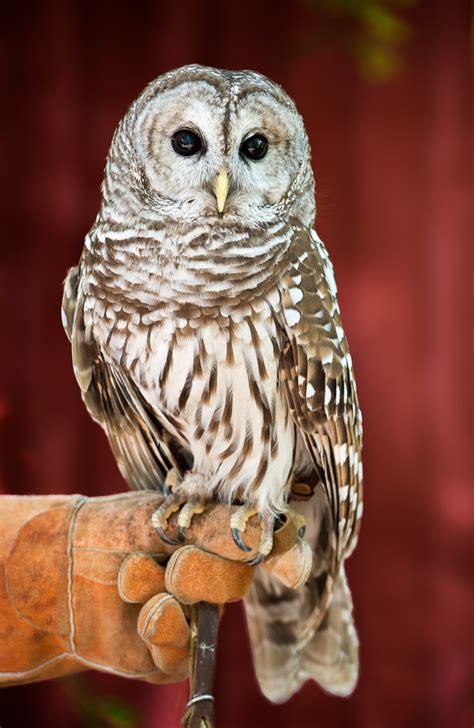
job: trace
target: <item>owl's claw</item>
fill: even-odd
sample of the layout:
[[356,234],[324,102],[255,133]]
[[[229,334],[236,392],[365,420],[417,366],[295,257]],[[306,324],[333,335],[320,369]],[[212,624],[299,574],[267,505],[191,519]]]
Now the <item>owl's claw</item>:
[[[244,505],[237,509],[230,519],[230,525],[233,539],[236,545],[242,550],[247,552],[252,550],[242,541],[241,535],[245,530],[247,522],[252,516],[258,514],[258,510],[252,506]],[[275,516],[270,513],[266,513],[261,519],[261,535],[258,552],[249,563],[251,565],[256,565],[262,562],[271,551],[273,544],[273,533],[275,522]]]
[[[151,517],[152,523],[161,539],[171,545],[180,545],[185,539],[185,531],[190,526],[193,516],[203,512],[206,504],[205,490],[202,486],[200,478],[195,474],[188,474],[183,481],[177,469],[171,469],[167,475],[163,486],[163,490],[166,496],[164,501]],[[165,533],[170,516],[181,508],[177,521],[177,534],[175,539]],[[194,488],[198,491],[190,496],[190,488]]]
[[181,543],[184,538],[185,537],[181,538],[181,533],[180,535],[178,531],[178,537],[177,539],[173,539],[167,535],[166,534],[162,528],[158,527],[155,526],[155,529],[160,538],[166,543],[170,544],[171,545],[177,545]]
[[270,554],[273,547],[273,535],[275,524],[275,516],[271,513],[266,513],[261,520],[261,525],[262,533],[258,552],[253,562],[259,563]]
[[250,547],[247,546],[241,539],[241,531],[236,527],[231,527],[231,531],[233,539],[236,545],[243,551],[247,552],[251,551]]
[[252,550],[242,541],[241,534],[245,531],[247,522],[252,516],[257,514],[259,512],[254,507],[246,505],[242,505],[235,511],[230,520],[230,526],[233,539],[235,543],[242,551],[248,552]]
[[266,557],[265,553],[261,553],[260,550],[252,560],[247,562],[248,564],[252,566],[256,566],[262,562]]
[[203,512],[205,507],[205,501],[198,496],[192,496],[185,504],[181,510],[178,517],[178,536],[183,542],[185,535],[185,530],[189,527],[194,516]]
[[167,496],[160,507],[152,514],[151,521],[158,534],[163,541],[171,545],[176,545],[182,542],[181,536],[178,531],[177,540],[172,538],[165,533],[170,516],[179,509],[182,504],[186,502],[186,496],[182,493],[176,492]]

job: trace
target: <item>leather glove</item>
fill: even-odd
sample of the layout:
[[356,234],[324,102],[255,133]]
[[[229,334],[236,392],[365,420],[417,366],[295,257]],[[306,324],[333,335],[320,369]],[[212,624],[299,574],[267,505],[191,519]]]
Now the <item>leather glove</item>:
[[[182,680],[187,676],[190,636],[186,605],[201,601],[221,604],[243,598],[250,587],[255,568],[244,562],[257,552],[260,535],[258,519],[254,517],[247,524],[245,539],[252,550],[246,554],[236,547],[230,533],[229,518],[233,510],[224,505],[210,505],[202,515],[195,516],[187,532],[184,546],[174,546],[162,541],[151,524],[151,516],[164,499],[161,495],[148,491],[93,498],[78,496],[0,496],[0,685],[12,685],[56,677],[91,668],[157,683]],[[297,588],[305,582],[311,570],[311,551],[307,543],[298,537],[298,522],[289,517],[275,535],[273,551],[262,566],[288,586]],[[175,516],[170,519],[170,535],[175,535],[177,529]]]

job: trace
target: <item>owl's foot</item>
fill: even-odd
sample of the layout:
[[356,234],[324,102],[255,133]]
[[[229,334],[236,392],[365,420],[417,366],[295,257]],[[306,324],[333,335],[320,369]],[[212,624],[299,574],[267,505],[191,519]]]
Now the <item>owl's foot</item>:
[[[202,513],[208,500],[206,493],[205,484],[200,476],[190,473],[182,480],[176,470],[172,469],[167,475],[164,486],[164,490],[166,497],[161,506],[152,515],[152,523],[161,539],[167,543],[174,545],[182,543],[185,537],[185,531],[190,525],[194,515]],[[165,533],[171,515],[182,507],[177,520],[178,529],[176,540]]]
[[[252,565],[256,565],[262,562],[270,553],[273,547],[273,538],[276,522],[281,522],[285,520],[285,515],[277,519],[271,512],[267,512],[264,516],[260,518],[261,536],[258,551],[255,557],[247,563]],[[246,528],[247,521],[253,516],[258,514],[258,509],[249,505],[242,505],[233,515],[230,520],[230,525],[233,539],[236,545],[243,551],[248,552],[251,550],[242,540],[242,535]],[[303,538],[305,533],[305,519],[303,515],[288,507],[288,515],[291,514],[291,518],[297,529],[299,537]]]
[[186,503],[187,497],[185,493],[180,493],[179,490],[167,496],[162,504],[152,515],[151,520],[154,527],[160,537],[164,542],[172,545],[176,545],[182,542],[183,539],[178,531],[178,536],[175,540],[165,533],[170,516],[180,508],[180,506]]
[[[252,565],[256,565],[262,562],[268,555],[271,551],[273,546],[273,534],[275,523],[275,517],[272,513],[268,512],[260,519],[261,531],[261,536],[257,555],[248,563]],[[242,505],[232,516],[230,520],[230,524],[233,540],[240,549],[247,552],[251,550],[242,540],[242,534],[245,530],[247,522],[252,516],[258,514],[258,510],[252,506]]]
[[190,526],[193,516],[201,513],[204,511],[207,500],[199,495],[193,495],[187,500],[178,517],[178,538],[181,543],[184,539],[186,529]]

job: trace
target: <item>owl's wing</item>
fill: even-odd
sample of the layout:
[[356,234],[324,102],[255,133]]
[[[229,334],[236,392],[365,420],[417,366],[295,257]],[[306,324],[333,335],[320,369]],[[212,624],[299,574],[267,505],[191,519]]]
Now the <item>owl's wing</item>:
[[71,344],[74,371],[81,390],[83,400],[91,416],[105,430],[120,470],[132,489],[159,489],[168,471],[175,467],[180,473],[180,456],[170,435],[157,419],[135,384],[123,370],[107,361],[95,344],[86,340],[80,288],[80,266],[71,269],[65,281],[62,308],[63,324]]
[[341,324],[334,273],[326,249],[316,234],[300,227],[295,227],[291,258],[281,285],[284,330],[280,368],[280,378],[291,414],[303,436],[327,495],[333,522],[333,544],[337,563],[351,552],[355,545],[362,508],[362,466],[361,462],[362,428],[350,353]]
[[325,690],[337,695],[349,695],[353,690],[358,676],[358,641],[352,618],[352,602],[342,562],[355,545],[361,508],[362,487],[361,450],[361,421],[348,346],[341,326],[333,270],[324,247],[316,235],[295,225],[289,266],[280,283],[281,311],[274,308],[276,320],[280,327],[280,382],[299,436],[307,446],[296,450],[295,475],[303,480],[314,467],[324,488],[316,487],[311,498],[291,504],[305,516],[306,538],[315,551],[312,577],[302,589],[290,590],[278,583],[262,570],[256,574],[252,588],[245,601],[256,674],[262,690],[271,701],[280,702],[287,700],[309,678],[316,680]]

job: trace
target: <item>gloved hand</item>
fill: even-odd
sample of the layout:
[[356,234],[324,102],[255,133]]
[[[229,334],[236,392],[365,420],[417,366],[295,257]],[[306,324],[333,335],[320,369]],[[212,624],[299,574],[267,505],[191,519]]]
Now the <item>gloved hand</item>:
[[[229,507],[222,505],[209,506],[203,514],[195,517],[186,533],[186,546],[173,546],[161,541],[151,523],[151,516],[162,501],[162,496],[151,492],[135,492],[95,498],[76,496],[0,496],[0,685],[17,684],[56,677],[91,668],[157,683],[178,681],[187,677],[190,630],[184,605],[205,601],[220,604],[242,598],[250,587],[255,568],[243,562],[256,553],[260,534],[258,521],[255,517],[246,524],[245,541],[254,548],[247,555],[235,546],[229,530]],[[308,578],[311,566],[311,549],[297,534],[298,523],[290,518],[275,534],[273,552],[262,565],[288,586],[299,587]],[[170,536],[176,528],[176,516],[170,522]]]

